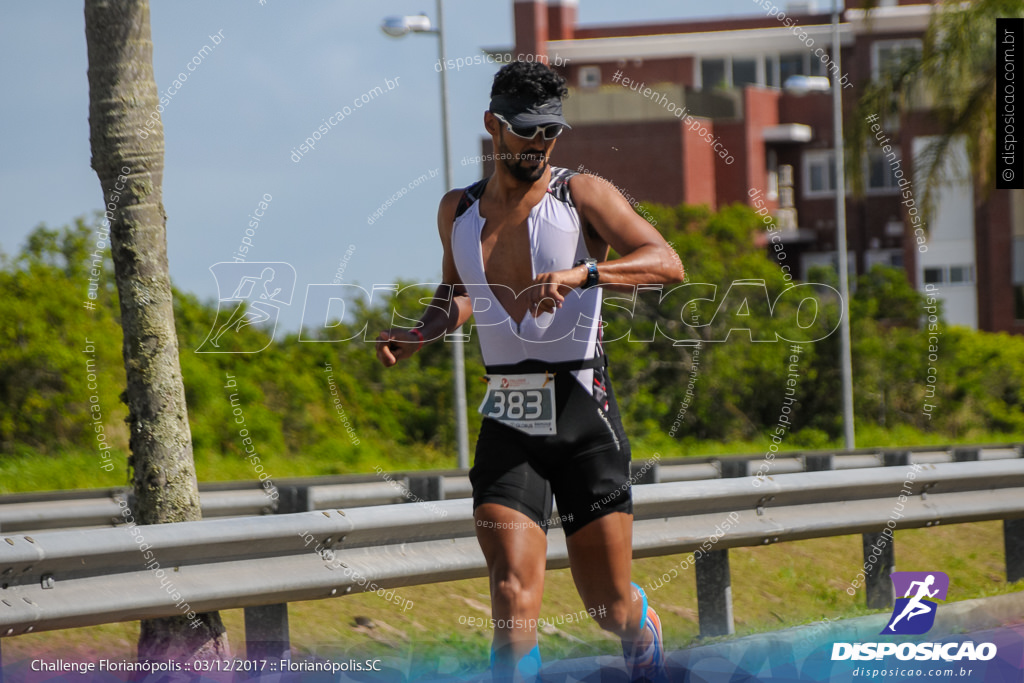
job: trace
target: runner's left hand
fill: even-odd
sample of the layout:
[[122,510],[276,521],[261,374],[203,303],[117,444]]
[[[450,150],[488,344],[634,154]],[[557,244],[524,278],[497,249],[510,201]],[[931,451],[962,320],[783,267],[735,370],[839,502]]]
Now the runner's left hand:
[[541,274],[537,276],[527,291],[528,312],[535,317],[545,313],[553,313],[557,308],[561,308],[566,295],[570,292],[575,285],[572,280],[574,276],[573,271],[555,271]]

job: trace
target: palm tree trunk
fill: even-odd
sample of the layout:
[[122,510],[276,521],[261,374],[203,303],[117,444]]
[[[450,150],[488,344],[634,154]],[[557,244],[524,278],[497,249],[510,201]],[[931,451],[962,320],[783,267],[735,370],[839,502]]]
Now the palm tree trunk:
[[[164,139],[161,121],[148,130],[144,124],[157,109],[158,99],[152,64],[149,0],[85,0],[92,165],[100,180],[110,226],[111,248],[119,297],[127,387],[124,397],[129,409],[131,466],[134,476],[134,518],[140,525],[199,520],[201,513],[174,319],[166,247],[165,214],[162,202]],[[143,621],[138,648],[140,661],[229,655],[227,637],[218,612],[189,618],[184,615]],[[153,590],[163,590],[155,577]]]

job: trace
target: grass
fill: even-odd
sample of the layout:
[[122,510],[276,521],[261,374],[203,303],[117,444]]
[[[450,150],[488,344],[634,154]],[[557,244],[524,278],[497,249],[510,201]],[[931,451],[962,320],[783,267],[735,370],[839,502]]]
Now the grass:
[[[490,632],[487,628],[465,625],[470,619],[486,619],[489,615],[489,595],[485,578],[396,589],[397,593],[415,603],[406,614],[374,594],[290,604],[289,614],[292,644],[299,656],[354,657],[367,653],[384,658],[392,657],[426,667],[470,661],[479,669],[488,659]],[[873,613],[865,608],[862,590],[851,597],[846,591],[862,562],[860,536],[844,536],[729,551],[736,633],[742,635],[774,630],[827,619],[833,620]],[[1021,591],[1024,585],[1005,582],[1002,528],[1000,521],[896,531],[896,560],[899,571],[941,570],[952,578],[948,602]],[[125,623],[22,636],[4,641],[4,661],[15,662],[45,653],[59,653],[66,658],[133,660],[138,623]],[[693,568],[648,594],[661,615],[666,640],[673,650],[699,643]],[[545,660],[618,652],[618,640],[600,631],[591,620],[562,624],[541,632],[541,648]],[[567,569],[547,573],[542,618],[558,621],[558,615],[577,614],[583,609]],[[634,561],[634,580],[643,585],[679,565],[683,555]],[[237,657],[243,655],[244,627],[242,610],[221,612]],[[356,625],[356,619],[368,618],[374,627]]]
[[[291,455],[261,452],[262,465],[275,478],[373,472],[375,465],[389,471],[452,468],[455,464],[453,457],[429,446],[405,446],[384,442],[367,440],[343,460],[326,456],[323,449]],[[69,450],[50,457],[29,451],[0,455],[0,494],[44,490],[119,487],[128,483],[127,473],[119,468],[109,473],[101,469],[99,457],[92,451]],[[633,459],[644,462],[658,452],[663,459],[685,456],[706,456],[766,453],[770,443],[768,439],[737,442],[716,442],[672,439],[662,433],[632,440]],[[961,444],[1020,442],[1022,436],[984,432],[970,432],[955,438],[902,426],[890,431],[867,425],[857,429],[857,447],[896,447]],[[194,457],[199,481],[243,481],[257,479],[251,465],[243,457],[231,457],[212,452],[197,452]],[[790,435],[780,448],[782,452],[816,449],[843,448],[841,439],[824,442],[797,432]],[[114,463],[126,463],[126,452],[111,451]]]
[[[923,431],[902,424],[890,430],[867,424],[856,427],[856,448],[894,448],[918,446],[935,446],[981,444],[1014,443],[1024,441],[1023,435],[980,431],[972,431],[953,437],[943,433]],[[744,454],[765,454],[771,442],[769,438],[741,441],[719,442],[700,441],[693,439],[674,440],[662,433],[644,439],[632,440],[634,459],[645,459],[655,452],[661,453],[662,458],[686,456],[714,456]],[[836,449],[845,449],[842,438],[830,440],[818,438],[821,433],[814,429],[809,436],[798,432],[788,434],[779,449],[781,452]]]
[[[127,470],[117,467],[110,473],[101,469],[99,456],[90,451],[68,450],[52,456],[28,452],[0,455],[0,494],[53,490],[119,487],[129,484]],[[428,446],[403,446],[392,444],[368,444],[364,441],[355,453],[344,460],[325,456],[322,452],[303,453],[292,456],[260,451],[261,464],[273,479],[371,472],[378,463],[390,471],[451,468],[455,464],[439,451]],[[248,460],[242,457],[229,457],[218,453],[205,452],[194,455],[198,481],[203,482],[226,481],[255,481],[257,476]],[[111,449],[112,462],[124,465],[127,461],[127,453]]]

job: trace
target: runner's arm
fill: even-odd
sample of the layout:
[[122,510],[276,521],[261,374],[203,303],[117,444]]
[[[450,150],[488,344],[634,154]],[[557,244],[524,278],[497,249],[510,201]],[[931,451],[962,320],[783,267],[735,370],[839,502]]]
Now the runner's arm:
[[[672,284],[682,281],[685,275],[683,266],[677,254],[654,227],[635,212],[619,191],[605,180],[586,174],[579,174],[570,179],[570,190],[585,230],[590,226],[603,244],[602,253],[592,254],[598,261],[598,283],[609,289],[617,291],[632,291],[636,285]],[[581,265],[570,269],[539,274],[533,285],[542,284],[551,286],[530,288],[530,309],[534,315],[551,311],[560,306],[568,289],[582,286],[587,281],[587,266]],[[611,261],[606,260],[609,246],[621,256]]]
[[[454,189],[443,197],[438,210],[437,223],[443,249],[442,282],[435,291],[434,297],[420,320],[420,325],[416,329],[422,336],[423,343],[430,343],[455,330],[470,318],[472,311],[472,305],[457,272],[451,248],[451,238],[455,209],[463,191]],[[395,365],[398,361],[412,356],[421,346],[419,334],[401,328],[395,328],[380,333],[376,343],[377,358],[387,367]]]
[[[604,242],[619,254],[619,258],[605,262],[606,254],[595,256],[603,263],[598,264],[599,282],[630,285],[672,284],[684,280],[684,270],[677,254],[653,226],[636,213],[619,191],[607,181],[587,174],[580,174],[570,179],[571,191],[584,223],[591,226]],[[573,269],[577,282],[571,284],[578,286],[586,282],[586,266],[579,266]]]

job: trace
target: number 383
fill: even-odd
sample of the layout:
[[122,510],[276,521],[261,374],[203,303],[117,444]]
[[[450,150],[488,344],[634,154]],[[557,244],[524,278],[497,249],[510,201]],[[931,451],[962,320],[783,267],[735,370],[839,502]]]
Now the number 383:
[[517,390],[505,391],[494,391],[494,401],[491,409],[486,416],[495,419],[507,418],[512,419],[539,419],[543,413],[543,393],[538,390],[531,390],[521,391]]

